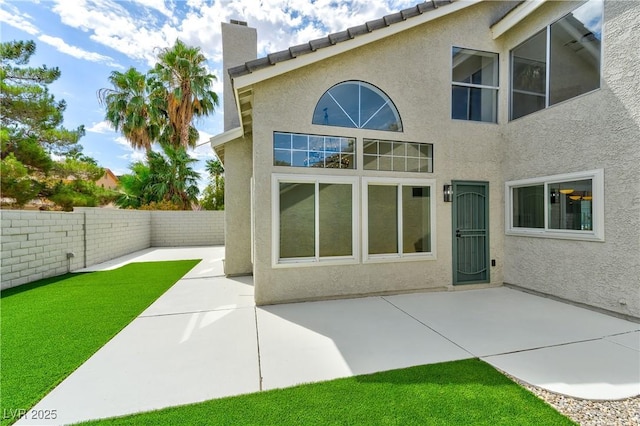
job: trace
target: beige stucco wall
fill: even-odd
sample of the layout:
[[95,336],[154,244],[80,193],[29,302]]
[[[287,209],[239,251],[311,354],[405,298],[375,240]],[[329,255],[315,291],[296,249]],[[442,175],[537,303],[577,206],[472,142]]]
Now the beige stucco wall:
[[[504,152],[500,125],[451,120],[451,47],[458,46],[498,52],[499,43],[491,38],[489,28],[498,10],[506,6],[502,3],[475,5],[459,13],[348,52],[324,61],[266,81],[254,86],[254,103],[253,152],[255,187],[254,197],[255,213],[254,266],[256,303],[263,304],[299,300],[380,293],[452,288],[451,203],[443,203],[441,186],[454,180],[488,181],[490,185],[490,242],[491,258],[497,260],[497,266],[491,268],[491,285],[503,283],[502,267],[504,260],[503,188],[502,165]],[[270,207],[272,199],[271,178],[272,173],[316,174],[358,176],[378,176],[435,179],[437,238],[435,242],[437,260],[410,261],[330,266],[272,268],[272,216]],[[434,147],[434,173],[424,174],[381,172],[365,172],[361,166],[354,170],[324,170],[287,167],[274,167],[272,149],[273,131],[357,137],[358,165],[362,164],[362,137],[432,143]],[[404,131],[400,133],[311,125],[312,116],[317,100],[334,84],[350,79],[366,81],[380,88],[394,101],[403,121]],[[451,28],[478,28],[482,31],[458,31]],[[228,235],[227,244],[235,237]],[[230,219],[234,216],[227,210]]]
[[251,251],[251,228],[250,224],[251,210],[252,145],[249,140],[241,138],[225,144],[225,164],[232,164],[236,166],[225,168],[225,257],[224,271],[228,276],[252,274]]
[[[506,181],[597,169],[605,169],[605,242],[589,242],[510,236],[505,236],[505,282],[627,315],[640,317],[640,53],[637,47],[640,42],[640,3],[636,1],[607,1],[605,7],[603,68],[601,89],[506,124],[507,98],[502,97],[503,132],[508,142],[505,146],[504,171]],[[505,52],[571,9],[573,5],[553,3],[542,7],[518,27],[503,36]],[[503,76],[502,87],[509,87]]]

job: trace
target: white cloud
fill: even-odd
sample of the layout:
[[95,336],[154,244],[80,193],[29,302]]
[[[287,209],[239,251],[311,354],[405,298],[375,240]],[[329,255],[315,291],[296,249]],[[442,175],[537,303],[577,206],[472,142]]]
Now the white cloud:
[[130,153],[124,154],[117,157],[117,158],[125,160],[130,161],[130,163],[141,162],[145,162],[146,160],[146,153],[142,151],[133,151]]
[[135,150],[131,145],[129,141],[123,136],[118,136],[112,140],[122,149],[128,152],[117,157],[121,159],[130,161],[131,163],[138,162],[143,162],[147,159],[145,150]]
[[119,136],[113,139],[120,147],[125,149],[128,151],[134,151],[129,141],[123,136]]
[[75,46],[72,46],[66,43],[63,39],[42,34],[37,39],[54,47],[59,51],[79,59],[87,60],[87,61],[103,63],[110,66],[123,69],[124,67],[118,64],[111,58],[94,52],[90,52]]
[[148,8],[153,9],[157,11],[170,18],[173,18],[173,14],[166,6],[164,0],[137,0],[137,3]]
[[106,121],[102,121],[100,122],[94,123],[93,122],[91,127],[86,128],[86,131],[96,133],[101,133],[101,134],[113,132],[114,130],[110,123]]
[[40,30],[31,22],[32,17],[25,13],[21,13],[13,6],[5,2],[0,2],[0,21],[34,36],[39,34]]

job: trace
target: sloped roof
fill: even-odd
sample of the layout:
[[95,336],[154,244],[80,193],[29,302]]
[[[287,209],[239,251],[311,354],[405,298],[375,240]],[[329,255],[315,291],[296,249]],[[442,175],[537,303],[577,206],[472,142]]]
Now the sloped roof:
[[458,0],[431,0],[420,3],[413,7],[367,22],[364,24],[352,27],[340,32],[330,34],[324,37],[280,51],[269,54],[265,57],[249,61],[242,65],[230,68],[228,72],[231,78],[235,78],[252,73],[258,70],[314,52],[320,49],[326,48],[371,32],[378,30],[437,9],[442,6],[452,3]]

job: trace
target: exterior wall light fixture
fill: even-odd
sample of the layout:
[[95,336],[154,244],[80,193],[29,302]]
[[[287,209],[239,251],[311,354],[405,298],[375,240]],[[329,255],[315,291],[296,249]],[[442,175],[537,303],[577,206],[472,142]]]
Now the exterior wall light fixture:
[[444,202],[452,202],[453,196],[453,192],[452,185],[450,184],[445,184],[443,188],[443,196]]

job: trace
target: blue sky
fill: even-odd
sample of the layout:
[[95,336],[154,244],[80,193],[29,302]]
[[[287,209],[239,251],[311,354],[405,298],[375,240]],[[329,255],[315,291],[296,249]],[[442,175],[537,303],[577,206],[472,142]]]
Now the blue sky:
[[189,153],[200,161],[196,168],[205,177],[204,160],[215,157],[207,141],[212,136],[221,132],[223,127],[222,102],[222,77],[220,23],[233,19],[244,20],[258,31],[258,57],[369,21],[416,4],[417,0],[352,0],[147,0],[125,1],[101,0],[0,0],[0,37],[2,41],[19,40],[35,40],[38,49],[28,65],[58,67],[63,75],[49,88],[57,100],[64,99],[67,103],[64,126],[71,129],[83,124],[88,132],[81,140],[85,154],[95,158],[101,166],[110,168],[117,175],[127,173],[130,163],[144,158],[143,151],[133,151],[122,136],[114,132],[104,120],[104,112],[97,100],[97,90],[108,86],[108,77],[112,71],[123,71],[133,66],[144,73],[153,65],[157,49],[172,45],[178,37],[190,46],[199,46],[207,58],[210,71],[219,78],[213,90],[219,95],[221,103],[217,113],[195,123],[200,133],[199,148]]

